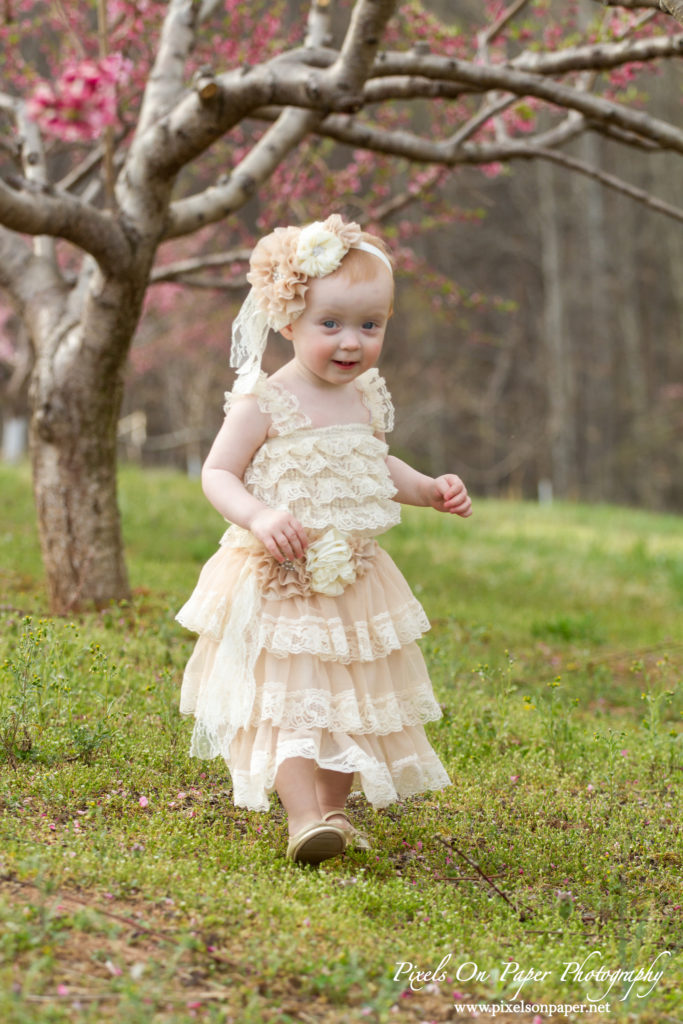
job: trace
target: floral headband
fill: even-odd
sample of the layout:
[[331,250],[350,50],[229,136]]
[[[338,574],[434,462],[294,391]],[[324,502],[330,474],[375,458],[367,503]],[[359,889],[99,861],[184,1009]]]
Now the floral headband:
[[296,320],[304,310],[309,278],[325,277],[335,271],[351,248],[360,249],[378,257],[393,274],[391,263],[383,251],[362,239],[359,224],[345,223],[339,215],[333,214],[323,222],[315,222],[303,228],[293,227],[277,228],[258,242],[252,254],[247,279],[252,287],[233,324],[230,365],[238,370],[239,378],[234,391],[249,392],[260,373],[262,359],[270,329],[278,330]]

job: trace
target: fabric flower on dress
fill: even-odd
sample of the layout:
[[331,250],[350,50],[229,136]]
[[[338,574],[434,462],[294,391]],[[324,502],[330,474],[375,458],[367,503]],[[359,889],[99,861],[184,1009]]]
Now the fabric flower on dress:
[[232,525],[222,541],[230,546],[247,549],[251,556],[251,570],[256,578],[259,592],[265,600],[280,600],[295,596],[309,596],[313,591],[334,596],[342,593],[345,586],[363,576],[371,566],[378,545],[374,538],[360,537],[345,534],[332,527],[310,544],[305,557],[294,561],[278,562],[249,531]]
[[337,596],[343,593],[344,587],[356,579],[356,571],[352,561],[353,551],[344,535],[334,527],[332,527],[314,543],[309,546],[306,553],[306,565],[311,577],[311,590],[331,596]]
[[308,596],[311,592],[311,577],[304,560],[300,559],[296,561],[280,563],[267,552],[262,552],[260,556],[254,560],[254,573],[256,577],[259,591],[266,600],[280,600],[294,596]]

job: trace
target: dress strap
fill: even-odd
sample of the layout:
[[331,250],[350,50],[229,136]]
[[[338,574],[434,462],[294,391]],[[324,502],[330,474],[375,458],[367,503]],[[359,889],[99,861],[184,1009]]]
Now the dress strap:
[[394,408],[391,397],[384,379],[376,368],[372,368],[356,379],[356,385],[360,391],[363,402],[370,411],[372,428],[377,431],[390,432],[394,426]]
[[300,411],[298,399],[288,390],[272,380],[262,371],[254,384],[247,393],[236,390],[225,393],[224,413],[227,413],[236,399],[248,394],[252,395],[256,398],[260,411],[271,417],[273,430],[280,436],[292,433],[296,430],[310,426],[310,418]]

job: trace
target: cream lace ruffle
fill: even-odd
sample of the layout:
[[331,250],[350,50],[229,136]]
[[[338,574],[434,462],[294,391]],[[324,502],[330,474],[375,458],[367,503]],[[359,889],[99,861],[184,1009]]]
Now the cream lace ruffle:
[[[299,404],[296,396],[268,378],[262,370],[250,393],[256,397],[260,410],[271,417],[274,429],[280,434],[290,433],[296,430],[310,426],[310,419],[299,408]],[[235,398],[243,397],[245,392],[225,392],[224,413],[228,412]]]
[[333,526],[345,533],[357,533],[369,536],[384,532],[400,521],[400,505],[392,499],[396,492],[386,465],[387,446],[373,435],[371,425],[350,424],[335,427],[313,428],[295,434],[268,439],[258,451],[246,471],[244,481],[251,494],[272,507],[286,507],[308,528],[321,530]]
[[442,716],[430,686],[424,685],[418,689],[407,689],[376,698],[365,695],[361,700],[350,690],[335,695],[324,689],[287,690],[276,680],[257,689],[250,724],[257,727],[261,720],[269,719],[280,727],[289,730],[324,728],[336,733],[387,735],[399,731],[408,725],[414,726],[437,720]]
[[419,638],[430,628],[427,617],[418,601],[415,600],[398,610],[373,616],[368,620],[357,621],[351,626],[345,626],[341,619],[310,615],[290,620],[268,614],[267,608],[263,611],[257,636],[259,645],[279,657],[303,653],[314,654],[323,661],[334,661],[346,664],[356,661],[371,662]]
[[[400,521],[400,505],[393,499],[397,491],[387,469],[388,446],[374,434],[393,427],[393,407],[384,381],[373,367],[354,382],[369,413],[369,422],[313,427],[309,417],[301,412],[297,397],[262,372],[252,390],[262,412],[270,416],[275,436],[269,437],[255,454],[244,475],[245,487],[268,507],[289,509],[307,529],[323,530],[333,526],[341,532],[372,536],[385,532]],[[234,396],[226,394],[226,410],[230,407]]]
[[[433,789],[441,789],[451,784],[448,775],[427,740],[422,727],[407,727],[400,733],[385,737],[364,736],[352,737],[320,730],[303,735],[270,729],[266,726],[245,733],[242,743],[235,741],[231,771],[235,804],[255,810],[268,810],[268,794],[273,791],[277,770],[284,760],[293,757],[306,757],[316,762],[321,768],[353,775],[352,791],[362,790],[374,808],[383,808],[396,801]],[[248,751],[249,767],[242,767],[242,760]]]

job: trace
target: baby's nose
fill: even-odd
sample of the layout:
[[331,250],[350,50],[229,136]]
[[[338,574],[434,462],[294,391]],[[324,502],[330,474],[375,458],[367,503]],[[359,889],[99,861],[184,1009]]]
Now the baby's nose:
[[359,341],[355,331],[351,329],[346,329],[343,333],[340,343],[342,348],[352,349],[358,347]]

